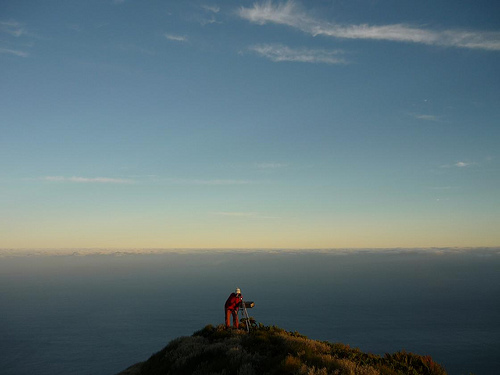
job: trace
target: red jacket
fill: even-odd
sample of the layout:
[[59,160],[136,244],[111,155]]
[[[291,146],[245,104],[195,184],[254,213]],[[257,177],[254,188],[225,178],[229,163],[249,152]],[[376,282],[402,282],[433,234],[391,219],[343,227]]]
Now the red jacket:
[[225,309],[234,310],[238,310],[239,307],[242,300],[242,296],[240,294],[239,298],[235,293],[231,293],[231,294],[228,298],[225,304]]

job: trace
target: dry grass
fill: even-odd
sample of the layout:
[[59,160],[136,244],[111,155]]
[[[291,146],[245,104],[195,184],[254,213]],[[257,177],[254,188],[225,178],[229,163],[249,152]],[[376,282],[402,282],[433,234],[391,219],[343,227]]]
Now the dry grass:
[[144,375],[187,374],[202,375],[255,375],[260,374],[328,375],[446,375],[444,369],[429,357],[425,357],[403,351],[382,357],[365,353],[342,344],[334,344],[309,339],[297,333],[287,332],[277,327],[260,326],[249,333],[243,330],[228,330],[221,326],[214,327],[210,325],[188,337],[182,337],[172,341],[169,345],[141,365],[139,374]]

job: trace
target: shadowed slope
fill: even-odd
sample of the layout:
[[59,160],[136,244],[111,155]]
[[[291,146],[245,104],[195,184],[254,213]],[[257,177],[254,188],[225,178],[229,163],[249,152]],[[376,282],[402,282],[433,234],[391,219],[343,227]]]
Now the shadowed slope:
[[298,333],[288,332],[276,327],[261,326],[249,333],[242,330],[227,330],[222,326],[209,325],[189,337],[181,337],[172,341],[163,349],[144,362],[137,364],[117,375],[213,374],[238,375],[267,374],[284,374],[325,375],[329,374],[390,375],[408,374],[415,375],[446,375],[445,370],[428,356],[422,356],[402,351],[383,357],[365,353],[342,344],[311,340]]

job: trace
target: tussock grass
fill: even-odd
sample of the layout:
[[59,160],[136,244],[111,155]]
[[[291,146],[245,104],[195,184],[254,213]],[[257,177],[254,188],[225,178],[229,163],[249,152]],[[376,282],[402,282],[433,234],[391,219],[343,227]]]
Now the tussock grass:
[[250,375],[273,374],[324,375],[446,375],[444,368],[435,362],[428,356],[423,356],[403,351],[383,356],[372,355],[339,343],[333,343],[312,340],[296,332],[288,332],[278,327],[260,325],[249,333],[243,330],[229,330],[222,326],[209,325],[191,336],[178,338],[169,343],[164,349],[154,355],[147,361],[134,367],[134,374],[141,375],[187,374],[202,375]]

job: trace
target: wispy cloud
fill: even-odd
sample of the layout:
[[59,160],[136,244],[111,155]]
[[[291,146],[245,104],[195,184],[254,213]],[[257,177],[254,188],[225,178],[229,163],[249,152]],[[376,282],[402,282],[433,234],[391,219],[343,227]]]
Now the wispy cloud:
[[28,57],[30,53],[22,51],[18,50],[8,49],[4,48],[0,48],[0,54],[9,54],[21,57]]
[[[234,253],[243,254],[241,253],[266,254],[287,253],[302,254],[308,256],[312,254],[325,254],[341,256],[361,254],[377,254],[382,255],[391,254],[395,255],[400,254],[421,254],[429,256],[446,256],[460,254],[468,254],[475,257],[496,256],[500,256],[500,247],[477,247],[475,248],[459,247],[437,248],[334,248],[312,249],[304,249],[290,248],[286,249],[246,248],[232,249],[220,248],[182,248],[182,255],[206,253],[215,254]],[[76,257],[87,256],[112,256],[165,254],[172,253],[179,254],[179,248],[69,248],[32,248],[20,249],[0,248],[0,258],[6,257],[13,258],[21,257],[62,256],[72,256]]]
[[406,24],[372,25],[367,24],[349,25],[343,25],[322,20],[312,16],[302,8],[300,4],[295,1],[289,1],[276,3],[269,1],[258,3],[254,3],[252,7],[241,7],[238,12],[240,17],[254,23],[261,25],[271,23],[289,26],[315,36],[319,35],[336,38],[349,39],[378,40],[415,43],[440,46],[500,51],[500,32],[475,31],[463,30],[432,30]]
[[27,32],[24,26],[20,23],[16,21],[0,21],[0,32],[6,33],[12,36],[16,37],[20,37],[27,34]]
[[475,162],[468,162],[460,161],[453,164],[446,164],[441,166],[441,168],[464,168],[476,165],[478,164]]
[[110,178],[106,177],[98,177],[92,178],[82,177],[72,176],[74,177],[52,176],[47,176],[42,178],[42,180],[54,182],[60,182],[83,183],[92,183],[115,184],[130,184],[135,182],[129,179]]
[[172,41],[183,42],[187,42],[188,40],[187,36],[171,34],[164,34],[165,38]]
[[199,7],[203,10],[202,14],[201,14],[194,18],[203,26],[213,24],[220,24],[221,22],[216,19],[216,17],[219,13],[220,11],[220,7],[216,5],[202,5]]
[[440,119],[438,116],[425,114],[412,114],[413,117],[420,120],[436,122],[440,121]]
[[295,49],[279,44],[261,44],[252,46],[248,49],[258,54],[275,62],[298,62],[315,63],[338,64],[345,64],[346,60],[340,56],[344,52],[337,50],[311,49],[303,48]]
[[[0,21],[0,42],[4,45],[0,47],[0,54],[8,54],[20,57],[28,57],[29,53],[24,51],[19,48],[20,43],[18,38],[29,35],[24,26],[20,23],[16,21],[11,20],[9,21]],[[27,43],[23,43],[23,47],[25,47]]]
[[220,11],[220,7],[216,5],[203,5],[200,7],[207,11],[214,13],[219,13]]

